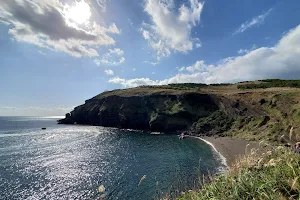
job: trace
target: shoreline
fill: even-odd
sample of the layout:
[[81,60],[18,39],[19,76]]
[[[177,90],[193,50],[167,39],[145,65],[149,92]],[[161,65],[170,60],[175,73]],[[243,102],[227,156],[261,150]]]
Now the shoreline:
[[227,162],[227,158],[219,151],[218,150],[212,143],[200,137],[194,136],[188,136],[190,137],[198,139],[204,142],[210,146],[213,150],[216,154],[217,153],[221,161],[221,163],[227,168],[224,170],[220,170],[223,171],[227,171],[228,167],[229,167]]
[[227,168],[234,164],[235,160],[246,154],[246,147],[248,152],[253,148],[258,148],[258,145],[259,146],[257,142],[249,141],[241,139],[226,137],[211,137],[205,136],[201,137],[197,136],[188,136],[199,139],[207,144],[211,146],[212,150],[216,152],[219,156],[221,160],[222,164],[224,164]]

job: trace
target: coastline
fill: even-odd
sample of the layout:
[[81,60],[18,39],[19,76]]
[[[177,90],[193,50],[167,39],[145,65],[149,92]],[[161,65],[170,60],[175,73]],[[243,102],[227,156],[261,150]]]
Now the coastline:
[[201,140],[211,146],[212,149],[217,153],[218,153],[222,162],[225,166],[229,167],[233,164],[236,159],[241,157],[241,156],[245,155],[246,151],[246,147],[248,152],[253,148],[258,148],[258,144],[257,142],[249,141],[241,139],[226,137],[211,137],[205,136],[201,137],[193,136],[188,136],[191,137],[196,138]]
[[214,151],[217,153],[221,161],[221,162],[225,167],[225,169],[224,170],[222,169],[221,171],[226,171],[228,168],[227,158],[220,152],[216,148],[212,143],[200,137],[194,136],[188,136],[190,137],[198,139],[204,142],[210,146],[211,146],[211,147],[213,150]]

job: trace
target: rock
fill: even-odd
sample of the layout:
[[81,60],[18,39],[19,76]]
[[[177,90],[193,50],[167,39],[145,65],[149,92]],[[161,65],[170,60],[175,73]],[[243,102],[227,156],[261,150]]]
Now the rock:
[[291,144],[289,143],[284,144],[285,147],[291,147]]
[[268,116],[264,116],[264,117],[261,123],[258,124],[258,127],[261,127],[265,125],[270,121],[270,117]]
[[265,99],[261,99],[260,101],[260,105],[262,105],[266,103],[266,100]]
[[98,192],[104,192],[105,191],[105,187],[102,185],[101,184],[98,188]]

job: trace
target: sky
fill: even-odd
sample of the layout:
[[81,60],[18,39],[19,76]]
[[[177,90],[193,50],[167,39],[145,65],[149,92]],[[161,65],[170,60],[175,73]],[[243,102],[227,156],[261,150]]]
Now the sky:
[[90,98],[106,90],[134,87],[141,85],[158,85],[189,82],[202,83],[228,83],[269,78],[300,79],[300,0],[234,0],[228,1],[218,0],[55,0],[0,0],[0,116],[44,116],[63,115]]

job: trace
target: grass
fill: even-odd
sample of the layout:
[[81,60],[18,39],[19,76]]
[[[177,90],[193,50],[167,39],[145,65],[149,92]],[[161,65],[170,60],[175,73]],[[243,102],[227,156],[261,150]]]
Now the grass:
[[177,199],[180,200],[225,199],[299,199],[300,185],[300,156],[289,149],[282,146],[278,146],[280,147],[274,148],[266,153],[261,154],[259,149],[246,150],[249,152],[244,157],[236,161],[230,168],[227,174],[217,176],[214,179],[210,178],[208,184],[204,184],[198,191],[189,192]]
[[216,135],[220,135],[231,128],[233,121],[234,120],[228,117],[228,116],[224,114],[220,111],[216,111],[207,117],[200,118],[197,122],[194,123],[190,129],[190,131],[194,133],[195,134]]
[[179,112],[184,111],[184,109],[182,104],[183,103],[179,101],[179,102],[170,101],[166,100],[168,101],[164,102],[166,108],[166,112],[167,114],[171,114],[171,115]]
[[[287,134],[291,126],[294,126],[295,132],[300,133],[300,92],[292,90],[284,90],[280,92],[274,92],[252,93],[252,95],[247,97],[246,94],[243,94],[243,102],[248,102],[249,107],[257,109],[263,112],[257,115],[239,116],[235,119],[232,127],[228,130],[226,135],[244,139],[248,140],[259,141],[263,139],[273,143],[279,143],[282,134]],[[300,140],[299,134],[297,140]]]
[[265,80],[261,80],[261,83],[256,83],[258,84],[252,83],[240,85],[238,85],[238,89],[252,89],[263,88],[280,87],[289,87],[300,88],[300,80],[289,80],[271,79],[267,79]]
[[219,88],[222,86],[229,86],[233,85],[228,83],[212,84],[208,85],[203,83],[172,83],[174,84],[162,85],[146,85],[132,88],[122,89],[118,89],[110,91],[106,91],[102,93],[97,95],[91,99],[89,100],[95,100],[111,96],[135,96],[160,95],[164,95],[162,94],[171,95],[178,95],[183,94],[187,92],[191,92],[202,93],[202,89],[205,88],[210,88],[210,86],[213,86]]
[[165,85],[146,85],[132,88],[124,89],[118,89],[110,91],[106,91],[90,99],[91,101],[96,100],[111,96],[122,96],[126,97],[133,96],[162,95],[179,95],[184,94],[188,92],[201,93],[207,94],[218,93],[224,94],[231,93],[237,93],[241,92],[241,89],[255,89],[260,88],[283,87],[293,87],[300,88],[300,80],[289,80],[269,79],[264,80],[260,80],[259,82],[252,81],[248,81],[242,82],[236,84],[224,83],[215,84],[193,83],[177,83]]
[[167,87],[171,89],[180,90],[200,90],[200,88],[208,87],[207,86],[206,84],[198,83],[200,84],[192,83],[182,83],[180,84],[169,84]]

